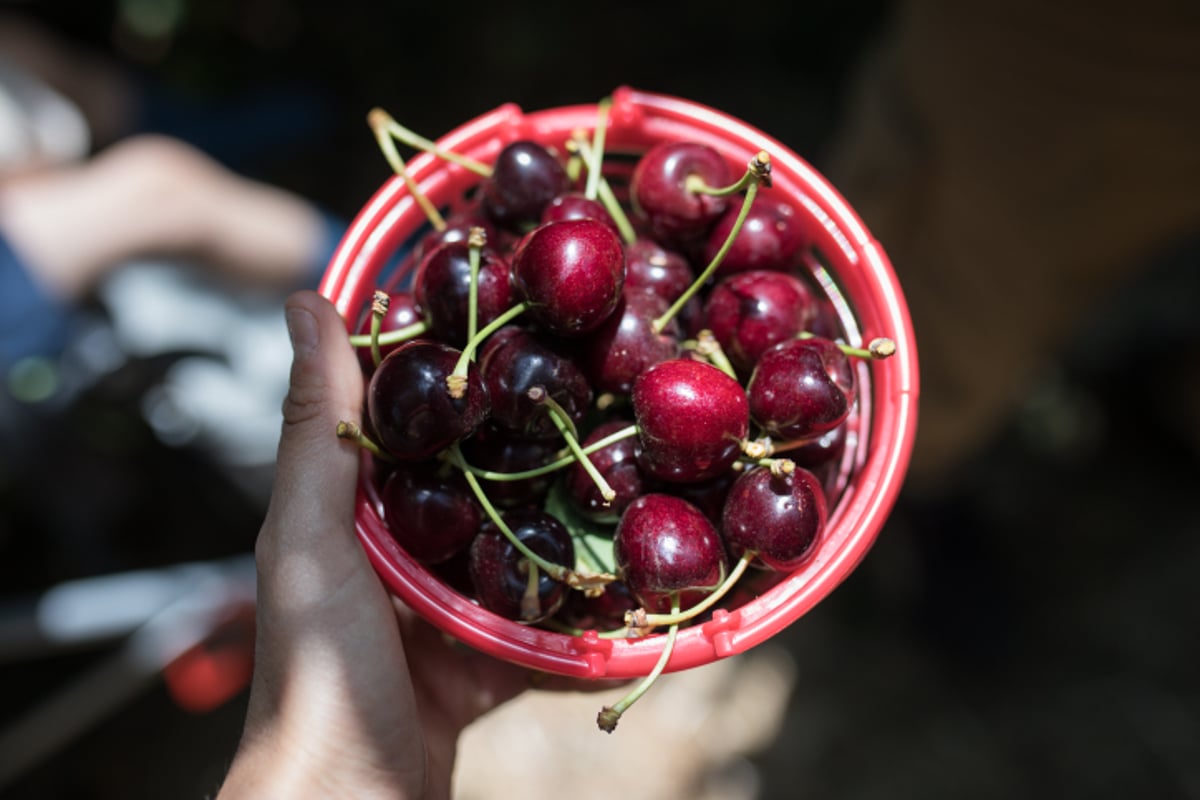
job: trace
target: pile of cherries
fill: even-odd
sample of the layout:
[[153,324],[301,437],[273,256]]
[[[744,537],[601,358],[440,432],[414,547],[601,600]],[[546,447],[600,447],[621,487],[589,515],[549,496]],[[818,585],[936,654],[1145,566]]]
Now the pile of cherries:
[[363,426],[343,422],[338,431],[373,452],[381,517],[400,546],[415,560],[490,611],[516,621],[572,634],[637,637],[665,630],[668,638],[657,668],[621,701],[601,711],[597,723],[607,732],[665,667],[678,628],[703,617],[735,587],[754,592],[753,576],[780,576],[806,563],[820,543],[846,439],[846,420],[857,400],[855,358],[885,358],[893,348],[887,339],[857,349],[844,343],[838,319],[802,257],[809,245],[795,208],[758,190],[770,188],[770,156],[753,152],[741,177],[712,147],[688,141],[662,142],[639,157],[626,183],[608,182],[601,135],[578,134],[555,151],[528,140],[506,145],[491,164],[476,163],[414,138],[378,109],[369,119],[395,172],[407,177],[391,137],[432,150],[479,173],[478,187],[446,216],[421,197],[432,227],[411,249],[411,281],[377,291],[353,338],[368,378]]

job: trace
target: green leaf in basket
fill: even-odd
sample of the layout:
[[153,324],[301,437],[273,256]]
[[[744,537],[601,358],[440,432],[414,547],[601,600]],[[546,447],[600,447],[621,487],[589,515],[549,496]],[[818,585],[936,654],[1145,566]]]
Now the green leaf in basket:
[[615,524],[598,522],[590,519],[578,511],[572,504],[567,496],[564,481],[558,479],[550,488],[543,509],[562,522],[574,540],[577,568],[583,567],[600,572],[615,573],[615,561],[613,553],[613,536]]

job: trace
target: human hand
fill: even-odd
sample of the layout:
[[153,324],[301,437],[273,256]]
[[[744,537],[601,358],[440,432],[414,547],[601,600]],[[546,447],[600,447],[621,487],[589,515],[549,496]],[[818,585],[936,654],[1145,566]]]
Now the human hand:
[[353,508],[360,455],[354,446],[334,435],[338,420],[358,420],[363,391],[360,367],[346,337],[344,323],[330,303],[313,292],[300,292],[289,299],[286,309],[294,356],[273,494],[256,546],[258,578],[256,662],[243,738],[219,797],[353,797],[448,798],[457,736],[470,721],[530,686],[531,672],[447,642],[444,636],[387,595],[355,537]]

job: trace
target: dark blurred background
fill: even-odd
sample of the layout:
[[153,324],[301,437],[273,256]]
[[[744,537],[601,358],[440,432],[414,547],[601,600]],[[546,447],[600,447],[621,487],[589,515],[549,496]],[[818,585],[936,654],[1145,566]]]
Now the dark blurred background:
[[[528,110],[596,100],[622,84],[691,98],[749,121],[831,174],[889,251],[911,297],[924,370],[922,436],[913,483],[865,564],[837,593],[781,637],[800,669],[781,734],[753,758],[760,797],[1085,798],[1200,798],[1200,595],[1200,516],[1197,509],[1200,389],[1200,209],[1175,188],[1196,175],[1195,133],[1200,82],[1197,16],[1190,4],[1150,3],[1132,27],[1110,2],[1046,14],[1026,2],[972,15],[952,4],[816,1],[735,7],[710,2],[573,4],[533,7],[270,0],[124,0],[115,3],[6,2],[2,12],[34,21],[120,65],[138,89],[130,130],[166,132],[192,142],[239,172],[297,191],[347,221],[389,174],[364,124],[367,109],[381,105],[407,126],[430,137],[509,100]],[[249,553],[263,507],[201,449],[164,445],[145,421],[140,400],[166,364],[142,358],[99,381],[65,407],[30,415],[19,459],[6,456],[0,478],[0,593],[12,602],[62,580]],[[202,797],[218,784],[240,732],[245,692],[202,714],[181,709],[165,682],[155,681],[3,791],[12,798]],[[15,720],[107,653],[88,650],[0,663],[0,720]],[[1045,163],[1045,180],[1006,186],[1002,176]],[[1055,208],[1080,210],[1056,229]],[[964,278],[942,283],[939,268]]]

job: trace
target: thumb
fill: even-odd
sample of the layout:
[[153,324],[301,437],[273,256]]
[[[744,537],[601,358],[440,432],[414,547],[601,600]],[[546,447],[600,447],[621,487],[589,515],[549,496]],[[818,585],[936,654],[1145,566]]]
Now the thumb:
[[345,540],[353,535],[354,502],[359,460],[357,447],[335,436],[339,420],[359,421],[363,389],[361,368],[349,342],[344,322],[331,303],[316,292],[306,291],[291,295],[284,307],[294,354],[288,392],[283,405],[283,423],[278,449],[275,484],[258,549],[268,551],[284,537],[288,551],[308,553],[309,557],[344,550]]

